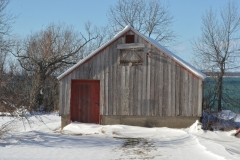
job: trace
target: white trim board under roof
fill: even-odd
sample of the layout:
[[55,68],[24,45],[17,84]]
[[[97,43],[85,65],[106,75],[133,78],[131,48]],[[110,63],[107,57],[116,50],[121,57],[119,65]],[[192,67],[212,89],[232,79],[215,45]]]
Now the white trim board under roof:
[[144,48],[145,47],[143,43],[130,43],[128,44],[118,44],[116,49],[135,49]]
[[206,78],[206,75],[194,67],[190,64],[185,61],[170,51],[163,46],[161,44],[154,40],[149,37],[147,37],[143,35],[130,26],[128,24],[122,31],[117,34],[109,41],[103,45],[87,56],[71,67],[63,73],[56,78],[59,80],[60,80],[71,72],[79,66],[85,62],[96,54],[114,41],[119,38],[123,35],[130,30],[131,30],[148,42],[152,44],[158,49],[166,54],[182,66],[193,73],[195,75],[203,80]]

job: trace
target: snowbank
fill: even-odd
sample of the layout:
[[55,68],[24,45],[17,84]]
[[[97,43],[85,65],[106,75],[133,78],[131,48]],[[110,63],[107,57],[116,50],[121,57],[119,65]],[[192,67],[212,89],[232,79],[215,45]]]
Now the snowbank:
[[[156,128],[147,128],[134,126],[118,125],[103,125],[80,123],[75,122],[68,125],[60,132],[60,117],[54,114],[50,115],[29,116],[30,125],[24,128],[21,121],[15,122],[18,131],[10,135],[7,135],[0,139],[0,151],[1,159],[57,159],[55,160],[64,159],[91,159],[104,159],[108,160],[113,159],[168,159],[173,160],[180,159],[189,160],[193,159],[199,160],[206,159],[210,160],[221,159],[229,159],[238,160],[240,157],[239,145],[240,147],[240,138],[233,136],[235,130],[227,132],[219,131],[205,131],[201,129],[201,124],[197,121],[188,128],[184,129]],[[10,121],[13,117],[1,117],[0,123]]]

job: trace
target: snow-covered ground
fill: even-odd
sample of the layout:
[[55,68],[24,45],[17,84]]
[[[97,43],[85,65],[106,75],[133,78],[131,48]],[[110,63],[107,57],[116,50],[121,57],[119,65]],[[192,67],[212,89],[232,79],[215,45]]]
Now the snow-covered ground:
[[[202,130],[198,122],[195,123],[188,128],[182,129],[158,128],[149,128],[121,125],[102,125],[78,123],[72,123],[60,131],[60,118],[55,114],[49,114],[51,115],[29,116],[29,125],[19,120],[12,122],[12,128],[9,128],[10,133],[3,136],[0,140],[0,160],[5,159],[57,159],[57,160],[62,159],[67,160],[71,159],[92,160],[99,160],[103,159],[107,160],[134,159],[154,159],[201,160],[205,159],[209,160],[224,159],[240,160],[240,135],[237,137],[233,136],[236,130],[226,132],[220,131],[211,132]],[[5,123],[14,119],[9,117],[0,117],[0,126]]]

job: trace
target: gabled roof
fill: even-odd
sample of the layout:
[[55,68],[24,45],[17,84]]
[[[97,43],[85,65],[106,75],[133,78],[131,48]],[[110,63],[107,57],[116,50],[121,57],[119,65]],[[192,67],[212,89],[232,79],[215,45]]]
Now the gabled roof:
[[83,59],[78,62],[78,63],[74,65],[56,78],[59,80],[66,76],[67,75],[79,66],[85,62],[96,54],[103,49],[120,37],[130,30],[131,30],[148,42],[155,46],[158,49],[166,54],[171,58],[187,69],[195,75],[200,78],[204,80],[206,77],[206,75],[194,67],[190,64],[185,61],[170,51],[163,46],[161,44],[154,40],[149,37],[147,37],[143,35],[130,26],[126,26],[122,31],[117,34],[109,41],[103,45],[87,56]]

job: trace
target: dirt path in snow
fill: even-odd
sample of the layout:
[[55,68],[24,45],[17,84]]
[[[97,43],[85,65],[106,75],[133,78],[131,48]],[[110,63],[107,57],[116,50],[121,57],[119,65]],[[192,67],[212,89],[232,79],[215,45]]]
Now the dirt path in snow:
[[[157,151],[157,147],[155,146],[153,141],[149,139],[139,138],[123,138],[115,137],[115,138],[123,141],[123,143],[121,147],[117,148],[114,149],[114,152],[119,152],[120,149],[122,151],[121,158],[117,159],[119,160],[128,159],[154,159],[155,156],[161,156],[160,155],[160,154],[158,155]],[[157,153],[152,154],[154,153],[152,152],[156,152]]]

